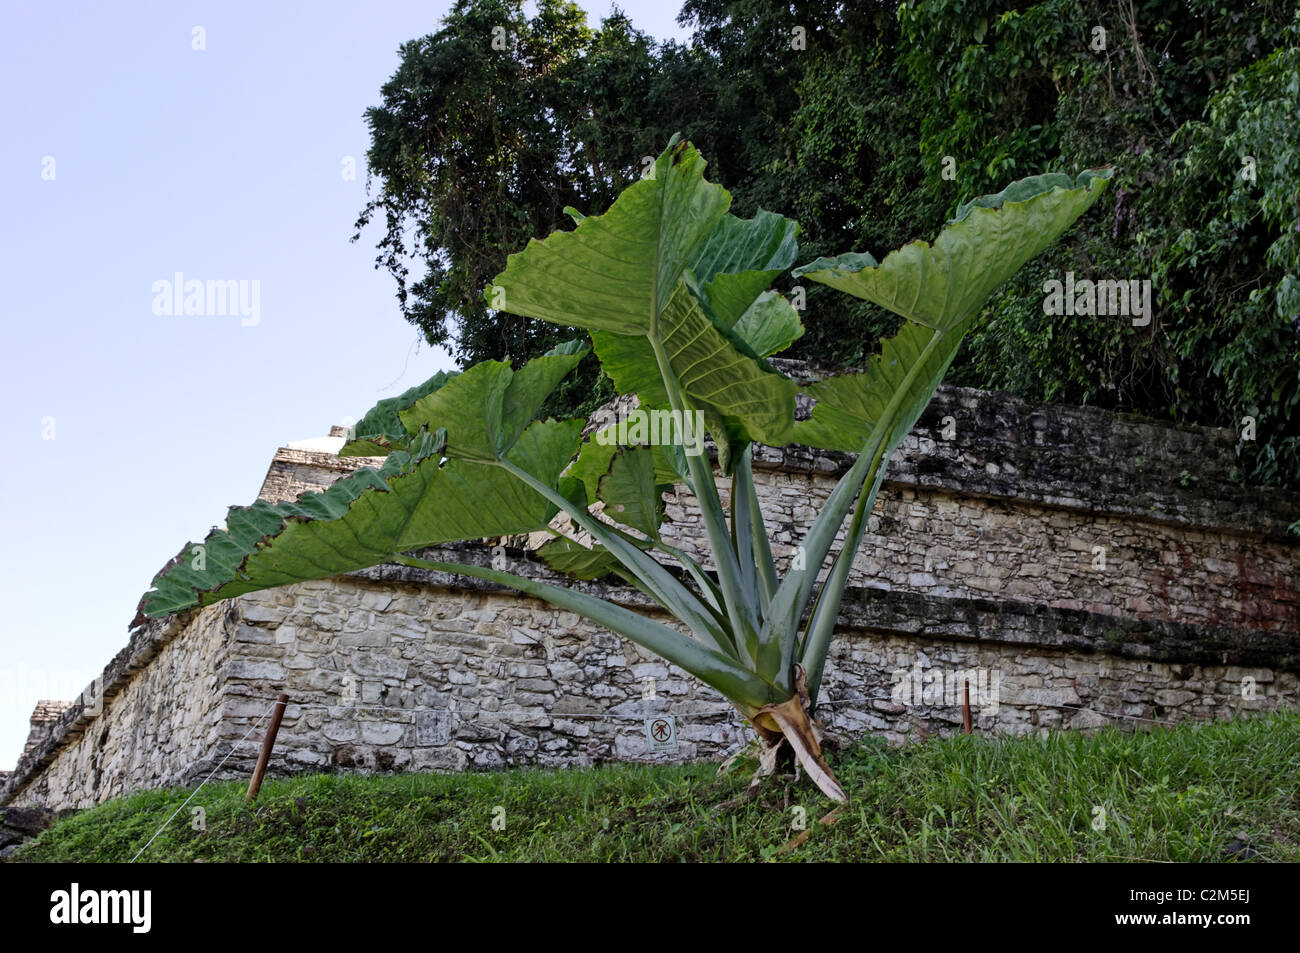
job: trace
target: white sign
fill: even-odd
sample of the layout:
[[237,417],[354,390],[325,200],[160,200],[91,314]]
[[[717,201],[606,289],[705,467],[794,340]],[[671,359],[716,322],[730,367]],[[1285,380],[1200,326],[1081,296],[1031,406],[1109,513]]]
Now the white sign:
[[646,718],[645,724],[647,743],[649,752],[653,754],[672,752],[677,751],[677,739],[674,715],[657,715]]

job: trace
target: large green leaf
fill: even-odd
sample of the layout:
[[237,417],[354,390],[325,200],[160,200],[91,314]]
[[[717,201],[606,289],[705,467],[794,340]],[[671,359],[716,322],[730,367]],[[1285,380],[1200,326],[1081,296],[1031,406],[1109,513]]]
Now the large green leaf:
[[761,670],[788,671],[794,647],[788,636],[806,609],[817,573],[826,558],[859,489],[858,512],[816,607],[802,657],[814,698],[850,566],[891,454],[924,410],[989,294],[1030,258],[1044,250],[1098,198],[1111,175],[1108,169],[1082,173],[1076,182],[1067,176],[1040,176],[1020,181],[997,195],[981,197],[963,206],[931,246],[917,241],[891,254],[879,265],[869,255],[847,255],[806,265],[794,272],[876,302],[910,319],[860,374],[844,375],[805,388],[818,401],[811,419],[796,427],[796,439],[817,446],[859,452],[860,456],[824,506],[803,540],[804,569],[790,571],[779,587],[760,636]]
[[[796,383],[737,347],[738,342],[710,319],[682,281],[661,314],[660,327],[663,348],[691,408],[736,421],[747,438],[777,447],[788,443],[793,435]],[[641,339],[605,334],[592,334],[603,367],[621,393],[637,393],[644,406],[663,408],[669,402],[654,355]]]
[[878,304],[922,325],[941,330],[950,328],[983,305],[989,295],[1024,264],[1052,243],[1097,199],[1113,172],[1110,168],[1082,172],[1076,180],[1065,174],[1040,175],[1020,180],[998,194],[978,197],[962,206],[932,245],[918,240],[890,253],[881,263],[867,253],[851,253],[832,258],[820,258],[793,271],[794,277],[806,277]]
[[537,554],[554,570],[581,580],[589,581],[618,572],[622,567],[618,560],[604,547],[597,545],[586,547],[568,538],[558,537],[548,541],[537,549]]
[[446,455],[451,458],[491,463],[505,456],[528,425],[556,385],[579,363],[586,352],[585,345],[569,344],[530,361],[516,372],[505,362],[488,361],[475,365],[399,413],[400,421],[408,432],[415,433],[423,427],[444,428],[447,433]]
[[693,291],[706,309],[724,327],[731,327],[778,275],[793,264],[797,251],[797,226],[791,219],[761,210],[753,219],[742,219],[730,214],[724,217],[690,262],[688,277]]
[[[419,432],[422,425],[430,423],[434,414],[413,412],[412,408],[425,397],[440,389],[460,371],[440,371],[428,380],[395,397],[381,400],[359,420],[338,456],[381,456],[394,449],[405,449],[409,438]],[[541,403],[563,376],[586,354],[587,348],[583,341],[575,340],[558,345],[526,365],[509,378],[504,400],[507,406],[503,415],[515,437],[529,423]],[[402,421],[405,414],[410,425]]]
[[[704,315],[714,323],[714,331],[708,332],[719,352],[730,358],[731,349],[754,360],[766,372],[781,376],[760,358],[783,349],[804,332],[796,311],[777,295],[764,292],[773,279],[792,264],[797,250],[795,222],[762,210],[755,218],[746,220],[727,214],[695,255],[683,278]],[[667,397],[657,373],[635,374],[636,369],[653,370],[656,366],[655,350],[647,338],[620,339],[605,331],[591,334],[609,373],[617,373],[627,386],[621,392],[637,392],[648,406],[667,406]],[[667,340],[675,330],[661,313],[660,340]],[[681,356],[670,349],[669,355],[681,377]],[[701,396],[683,380],[687,399]],[[737,421],[741,433],[744,421]]]
[[654,456],[651,448],[625,448],[613,457],[609,470],[599,481],[598,494],[605,507],[605,514],[620,523],[653,538],[657,537],[664,509],[661,486],[656,483]]
[[674,485],[686,478],[686,468],[681,445],[662,442],[663,431],[672,427],[671,420],[640,416],[624,421],[621,429],[618,421],[592,434],[582,447],[577,458],[567,471],[567,475],[581,481],[587,504],[598,502],[600,480],[608,473],[613,459],[624,446],[648,446],[652,450],[655,484]]
[[542,241],[531,239],[524,250],[508,257],[507,266],[486,293],[493,308],[569,326],[632,335],[650,334],[659,313],[675,290],[686,267],[726,213],[731,198],[725,189],[703,179],[704,160],[689,142],[671,144],[658,158],[651,174],[625,189],[604,215],[584,217],[573,231],[556,231]]
[[734,327],[734,331],[759,356],[766,357],[784,350],[805,333],[797,311],[786,298],[774,292],[763,292],[744,312]]
[[[653,175],[629,187],[604,215],[583,217],[573,231],[555,233],[515,254],[487,292],[491,305],[513,313],[589,329],[603,365],[622,393],[636,392],[647,409],[671,407],[658,356],[661,347],[690,408],[703,411],[718,423],[714,434],[726,463],[733,443],[754,440],[778,444],[787,442],[793,431],[795,385],[761,360],[761,354],[733,329],[773,277],[790,265],[797,249],[795,223],[766,211],[746,221],[727,214],[731,195],[703,178],[704,163],[691,145],[673,145],[657,159]],[[766,303],[744,327],[767,347],[778,347],[797,336],[786,314]],[[779,326],[774,332],[760,333],[767,315]],[[449,447],[457,446],[457,435],[449,433]]]
[[[884,341],[881,354],[871,358],[864,373],[835,377],[803,388],[817,401],[811,419],[795,426],[795,441],[814,446],[851,452],[861,450],[889,407],[898,414],[884,443],[887,457],[921,413],[988,295],[1023,263],[1046,248],[1097,199],[1112,174],[1108,169],[1082,173],[1076,182],[1066,175],[1036,176],[1019,181],[996,195],[982,196],[963,206],[932,245],[915,241],[892,253],[879,265],[868,255],[845,255],[835,259],[820,259],[793,272],[873,301],[909,318],[896,335]],[[911,380],[911,391],[898,403],[898,389]],[[927,366],[913,374],[914,365],[923,356]]]
[[[365,467],[319,493],[302,494],[296,502],[273,504],[262,501],[229,510],[226,529],[211,532],[198,552],[190,545],[156,579],[140,605],[144,616],[157,616],[257,590],[339,574],[385,562],[398,553],[441,543],[544,530],[557,509],[500,467],[444,457],[440,439],[425,432],[412,439],[410,451],[392,451],[379,471]],[[519,437],[506,459],[545,484],[555,485],[579,444],[582,420],[535,422]]]
[[381,400],[357,422],[351,430],[348,440],[339,452],[338,456],[382,456],[396,449],[406,449],[411,434],[401,423],[398,412],[409,407],[421,398],[439,389],[459,372],[440,371],[428,380],[407,390],[398,396]]
[[[895,336],[884,341],[881,354],[869,358],[865,372],[833,377],[805,386],[803,391],[816,399],[811,418],[796,425],[794,439],[798,444],[848,452],[859,452],[891,407],[901,388],[909,388],[902,404],[893,409],[897,416],[888,444],[890,451],[906,435],[928,403],[974,320],[972,315],[946,332],[937,332],[923,325],[906,322]],[[925,365],[916,373],[912,373],[919,362]]]

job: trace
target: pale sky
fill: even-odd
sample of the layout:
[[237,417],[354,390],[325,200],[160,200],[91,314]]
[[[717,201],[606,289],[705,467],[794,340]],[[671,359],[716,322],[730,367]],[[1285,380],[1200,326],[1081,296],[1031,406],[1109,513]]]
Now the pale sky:
[[[201,540],[232,504],[252,503],[277,446],[315,436],[452,364],[446,354],[428,349],[398,313],[389,274],[373,269],[377,226],[348,243],[364,197],[367,133],[362,116],[398,65],[397,45],[434,30],[451,3],[128,2],[1,2],[0,10],[0,203],[8,230],[0,240],[3,322],[0,375],[6,454],[0,481],[0,525],[4,526],[3,623],[0,627],[0,768],[12,768],[25,741],[35,700],[74,697],[127,642],[127,624],[154,574],[187,540]],[[248,316],[155,314],[155,283],[185,279],[243,281]],[[659,39],[684,39],[674,3],[621,2],[636,26]],[[609,6],[584,2],[594,26]],[[354,181],[341,175],[346,156],[358,163]]]

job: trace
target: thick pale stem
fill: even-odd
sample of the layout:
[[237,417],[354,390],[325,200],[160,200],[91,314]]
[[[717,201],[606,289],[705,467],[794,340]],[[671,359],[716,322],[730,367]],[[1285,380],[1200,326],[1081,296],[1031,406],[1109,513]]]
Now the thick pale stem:
[[[837,620],[840,606],[854,558],[862,540],[868,515],[868,504],[873,501],[875,495],[864,487],[858,498],[851,523],[843,545],[816,600],[800,656],[807,673],[808,690],[811,700],[815,703],[818,694],[826,657]],[[875,466],[878,475],[880,467],[879,459]]]
[[736,552],[742,566],[747,568],[745,584],[753,587],[759,606],[759,621],[765,617],[777,584],[776,569],[772,557],[764,518],[758,500],[753,476],[751,444],[739,458],[732,481],[732,516],[733,534],[737,543]]
[[763,516],[756,492],[751,492],[748,496],[748,504],[751,510],[754,528],[754,557],[758,565],[758,580],[762,615],[766,617],[779,583]]
[[682,620],[698,635],[703,636],[716,647],[730,653],[734,651],[731,639],[712,617],[707,607],[660,564],[610,528],[602,524],[582,508],[575,506],[552,488],[509,461],[502,459],[497,463],[569,515],[574,522],[602,544],[651,590],[653,597]]
[[655,543],[655,548],[659,549],[676,559],[679,563],[688,573],[700,588],[703,595],[711,607],[718,613],[725,613],[724,607],[725,601],[718,587],[707,575],[697,561],[681,550],[659,540]]
[[797,759],[814,782],[828,797],[840,803],[847,803],[847,795],[824,760],[809,710],[810,705],[802,667],[796,665],[794,675],[796,694],[786,701],[767,705],[757,713],[754,723],[769,750],[775,747],[773,743],[778,732],[791,747]]
[[507,572],[468,564],[440,562],[398,554],[392,561],[409,566],[490,580],[544,600],[595,622],[651,651],[694,675],[723,694],[751,718],[761,706],[784,695],[778,688],[744,667],[742,662],[697,640],[634,611],[573,589],[564,588]]
[[[711,465],[706,454],[686,455],[705,527],[714,556],[720,584],[735,634],[743,636],[746,646],[756,643],[758,621],[755,615],[755,607],[748,606],[742,594],[736,554],[731,544]],[[661,342],[652,334],[648,339],[656,355],[661,375],[669,396],[670,406],[685,426],[690,426],[679,382]],[[703,441],[701,435],[691,435],[696,440]]]

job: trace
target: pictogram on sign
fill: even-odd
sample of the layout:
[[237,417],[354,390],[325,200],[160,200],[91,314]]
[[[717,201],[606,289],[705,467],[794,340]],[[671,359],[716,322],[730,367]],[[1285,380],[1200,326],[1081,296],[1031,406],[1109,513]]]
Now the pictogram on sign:
[[674,716],[664,715],[659,715],[646,718],[645,723],[647,742],[650,753],[657,753],[672,752],[677,750],[677,740]]

